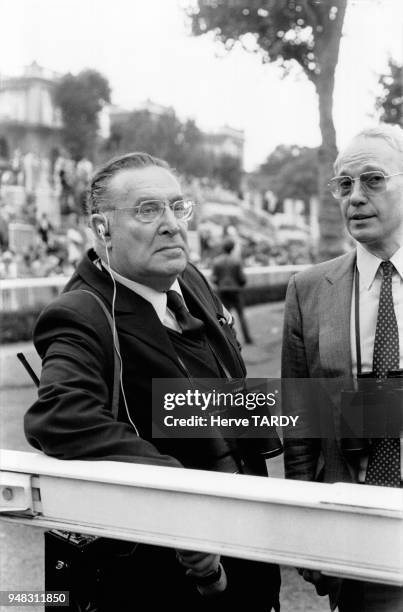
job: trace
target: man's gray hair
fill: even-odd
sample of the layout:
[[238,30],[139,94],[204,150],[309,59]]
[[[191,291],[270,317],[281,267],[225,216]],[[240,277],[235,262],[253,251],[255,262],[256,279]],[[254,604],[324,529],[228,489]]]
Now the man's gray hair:
[[[380,123],[379,126],[364,128],[353,137],[352,141],[360,137],[375,138],[380,138],[387,142],[391,147],[393,149],[400,153],[403,158],[403,130],[399,125],[395,124]],[[334,170],[337,172],[339,166],[344,155],[344,148],[337,157],[334,163]]]
[[114,158],[106,163],[95,172],[91,180],[86,201],[86,214],[91,215],[114,207],[111,204],[111,197],[108,191],[108,186],[111,180],[119,171],[129,169],[140,169],[152,166],[157,166],[173,172],[168,163],[163,160],[143,152],[132,152],[127,154]]

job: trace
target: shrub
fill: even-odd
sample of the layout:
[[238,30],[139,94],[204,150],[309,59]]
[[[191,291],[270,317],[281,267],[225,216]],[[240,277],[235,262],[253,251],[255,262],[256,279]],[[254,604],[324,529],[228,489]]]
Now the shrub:
[[0,321],[0,338],[2,344],[27,341],[31,341],[34,326],[39,314],[43,307],[41,305],[40,307],[25,309],[17,311],[13,311],[3,312]]
[[[2,344],[31,341],[34,325],[44,305],[38,305],[37,307],[29,308],[17,311],[10,311],[2,313],[0,320],[0,338]],[[265,303],[284,300],[287,286],[284,282],[283,284],[255,286],[244,288],[244,301],[246,306],[250,306]]]

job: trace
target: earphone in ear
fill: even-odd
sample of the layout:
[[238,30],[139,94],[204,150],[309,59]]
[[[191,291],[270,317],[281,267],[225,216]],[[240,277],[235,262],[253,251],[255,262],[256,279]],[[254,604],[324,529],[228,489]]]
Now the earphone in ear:
[[105,241],[105,237],[107,233],[108,223],[108,221],[105,215],[106,214],[100,213],[104,220],[104,223],[100,223],[97,228],[97,232],[100,237]]

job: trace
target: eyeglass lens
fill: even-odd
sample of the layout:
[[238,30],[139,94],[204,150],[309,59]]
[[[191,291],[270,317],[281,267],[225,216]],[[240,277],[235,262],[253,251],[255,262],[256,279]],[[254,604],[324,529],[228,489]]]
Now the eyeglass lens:
[[365,191],[369,192],[384,191],[386,184],[386,178],[382,172],[372,172],[362,173],[357,179],[347,176],[336,177],[330,181],[330,185],[332,193],[337,196],[346,196],[350,194],[353,188],[354,181],[359,180],[362,187]]
[[[153,201],[142,202],[136,209],[136,216],[143,221],[151,221],[157,218],[163,213],[165,206],[165,202],[158,200],[151,200]],[[185,219],[189,217],[192,211],[192,201],[179,200],[169,204],[169,206],[177,219]]]

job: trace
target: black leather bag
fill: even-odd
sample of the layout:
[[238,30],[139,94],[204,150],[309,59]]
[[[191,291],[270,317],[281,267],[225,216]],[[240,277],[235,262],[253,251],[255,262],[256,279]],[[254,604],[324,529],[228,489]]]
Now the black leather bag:
[[[56,530],[45,532],[45,591],[69,592],[69,606],[62,609],[74,612],[101,612],[104,608],[104,594],[109,591],[113,592],[114,586],[111,579],[111,567],[116,572],[117,567],[122,566],[129,561],[137,547],[136,543],[116,540],[100,537]],[[48,611],[54,611],[54,607],[44,607]]]

